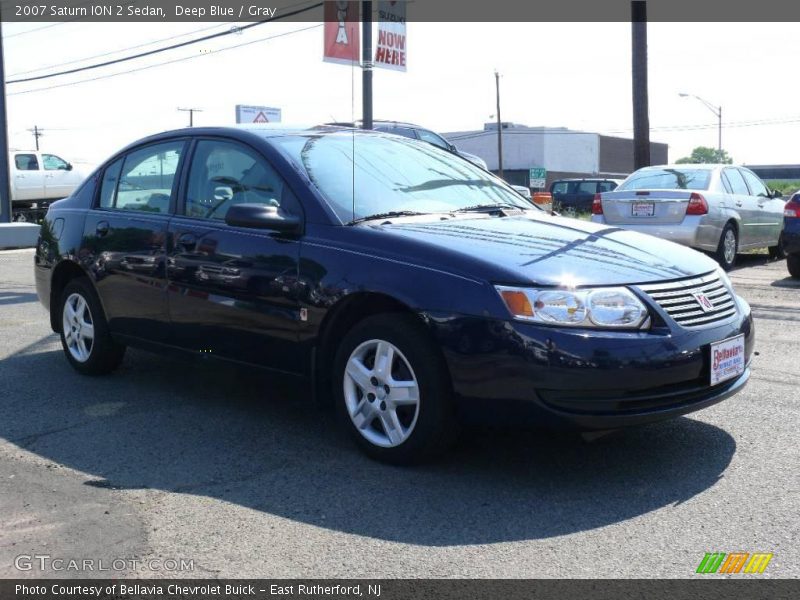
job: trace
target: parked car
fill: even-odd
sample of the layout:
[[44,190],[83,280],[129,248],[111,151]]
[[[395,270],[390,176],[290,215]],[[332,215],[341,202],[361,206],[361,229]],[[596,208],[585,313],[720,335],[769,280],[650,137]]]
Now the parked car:
[[649,234],[712,253],[724,269],[729,270],[735,263],[737,253],[748,249],[768,247],[771,258],[778,258],[783,255],[781,237],[784,203],[779,192],[771,192],[755,174],[746,168],[726,165],[683,164],[643,168],[630,175],[615,191],[597,194],[592,207],[594,222],[622,227]]
[[590,212],[595,195],[602,192],[613,191],[624,180],[620,179],[594,178],[575,178],[571,179],[560,179],[552,182],[549,189],[553,199],[554,209],[566,212]]
[[32,220],[34,209],[46,205],[47,201],[63,198],[72,193],[85,177],[85,173],[77,169],[69,162],[54,154],[32,150],[15,150],[9,154],[10,186],[13,220],[18,221]]
[[795,278],[800,278],[800,191],[797,191],[785,205],[784,214],[783,247],[786,253],[787,265],[790,275]]
[[71,196],[49,207],[34,260],[37,291],[72,368],[88,376],[109,373],[121,363],[127,345],[221,359],[292,375],[312,384],[318,399],[330,398],[356,442],[372,457],[395,463],[418,462],[448,447],[461,419],[496,419],[603,430],[665,419],[707,407],[740,391],[748,379],[755,334],[750,308],[734,291],[726,275],[711,259],[690,249],[635,232],[548,215],[525,200],[502,180],[440,148],[377,132],[318,128],[292,131],[257,128],[194,128],[163,133],[138,141],[111,157]]
[[531,191],[527,186],[511,185],[511,187],[526,199],[530,202],[533,202]]
[[[452,153],[462,157],[485,170],[488,170],[487,163],[481,158],[476,155],[469,153],[459,149],[439,134],[415,124],[395,121],[379,120],[373,120],[373,130],[398,135],[412,139],[416,139],[427,142]],[[361,127],[361,121],[346,123],[331,123],[328,125],[352,127]]]

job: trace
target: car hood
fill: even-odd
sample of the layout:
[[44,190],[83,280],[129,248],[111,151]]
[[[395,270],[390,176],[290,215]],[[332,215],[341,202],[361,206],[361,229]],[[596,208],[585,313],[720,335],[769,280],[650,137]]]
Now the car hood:
[[497,283],[530,283],[546,285],[615,285],[643,283],[688,277],[710,272],[717,268],[716,263],[706,256],[689,248],[648,235],[574,219],[545,216],[496,217],[460,218],[435,221],[413,219],[378,225],[386,234],[429,246],[429,257],[439,254],[441,260],[448,260],[448,267],[469,275],[480,264],[483,274]]

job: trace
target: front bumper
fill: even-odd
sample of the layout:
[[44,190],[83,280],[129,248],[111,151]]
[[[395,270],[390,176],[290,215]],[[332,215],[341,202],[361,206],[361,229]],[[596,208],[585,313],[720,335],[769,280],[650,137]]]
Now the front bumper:
[[[740,391],[750,377],[749,364],[754,345],[754,328],[749,306],[739,298],[737,316],[713,327],[691,330],[672,324],[645,332],[622,332],[575,330],[480,318],[428,315],[428,322],[444,353],[461,413],[467,420],[507,424],[517,423],[575,427],[583,429],[608,429],[671,418],[710,406]],[[710,387],[710,343],[744,334],[747,369],[739,378]]]

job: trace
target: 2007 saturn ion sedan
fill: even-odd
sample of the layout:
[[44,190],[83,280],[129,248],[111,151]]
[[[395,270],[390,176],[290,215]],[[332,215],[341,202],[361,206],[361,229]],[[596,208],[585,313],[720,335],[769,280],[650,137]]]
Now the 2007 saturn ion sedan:
[[709,258],[689,248],[632,231],[552,216],[537,209],[501,180],[459,157],[428,144],[383,133],[324,127],[298,130],[255,128],[191,128],[142,139],[113,156],[67,198],[51,205],[43,225],[35,259],[37,289],[70,364],[83,375],[106,374],[120,365],[126,346],[183,351],[295,375],[314,381],[317,398],[331,398],[357,443],[372,457],[395,463],[418,462],[447,447],[462,417],[528,419],[532,423],[600,430],[661,420],[707,407],[741,390],[748,379],[755,332],[748,304],[736,295],[725,273]]

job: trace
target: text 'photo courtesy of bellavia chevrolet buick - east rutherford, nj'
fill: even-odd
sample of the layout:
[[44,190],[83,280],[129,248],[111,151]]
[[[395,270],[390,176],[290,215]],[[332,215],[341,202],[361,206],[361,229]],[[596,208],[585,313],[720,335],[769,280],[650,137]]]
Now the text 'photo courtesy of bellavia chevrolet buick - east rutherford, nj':
[[655,167],[637,171],[612,191],[595,195],[592,222],[551,214],[475,162],[448,148],[409,137],[336,125],[296,128],[294,127],[193,128],[163,133],[137,141],[109,158],[68,197],[49,206],[34,259],[37,292],[61,341],[66,359],[80,374],[100,375],[118,368],[128,346],[205,355],[304,378],[319,401],[332,403],[356,444],[371,457],[398,465],[423,461],[451,447],[462,424],[472,419],[604,431],[671,418],[713,405],[739,392],[749,380],[755,328],[748,303],[736,294],[726,273],[740,249],[759,246],[779,247],[784,206],[747,169],[713,166]]

